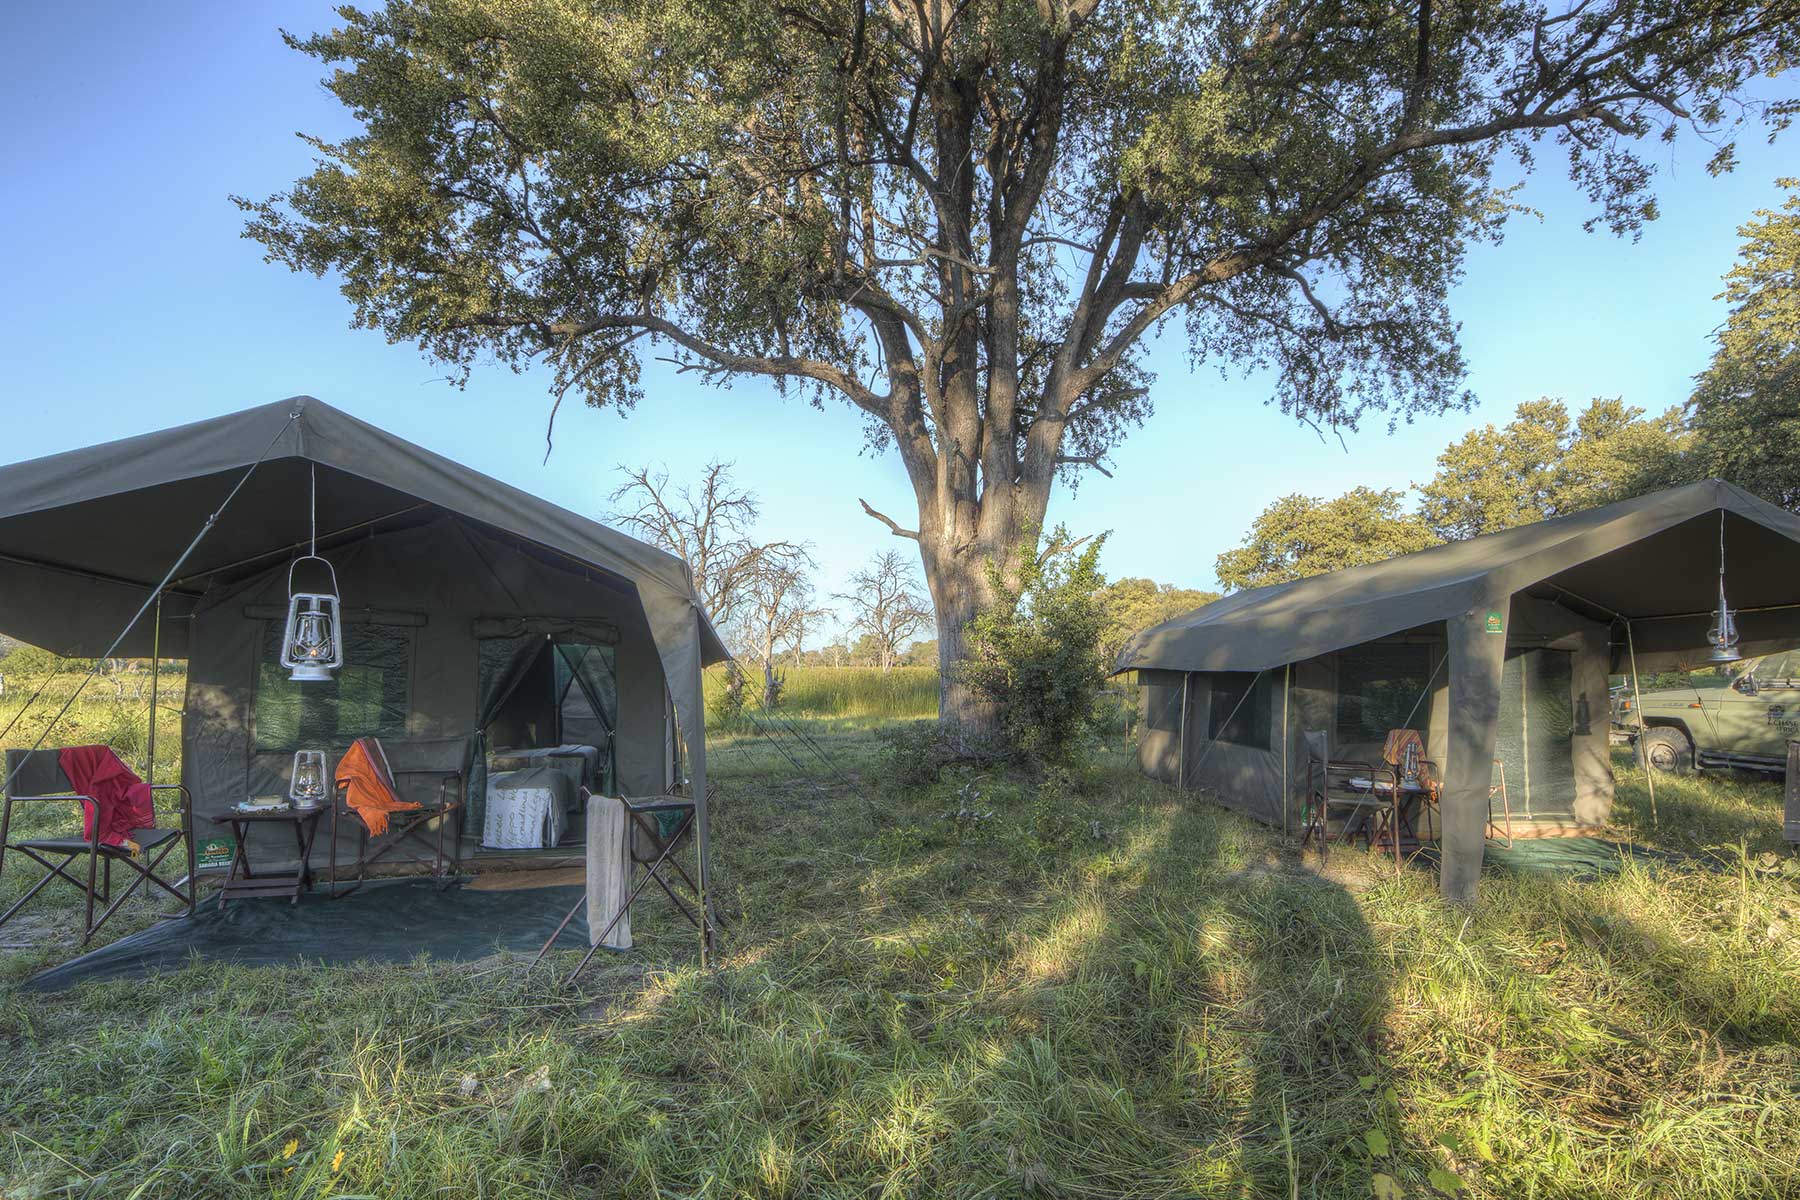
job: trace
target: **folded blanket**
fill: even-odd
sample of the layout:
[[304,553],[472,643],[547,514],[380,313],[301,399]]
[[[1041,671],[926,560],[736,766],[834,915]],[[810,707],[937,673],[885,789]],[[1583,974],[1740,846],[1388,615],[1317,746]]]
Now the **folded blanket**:
[[[623,801],[614,798],[593,795],[588,801],[586,855],[587,911],[591,943],[618,950],[629,949],[632,945],[630,917],[626,901],[629,894],[631,870],[628,846],[630,819]],[[603,941],[598,937],[616,915],[618,919]]]
[[92,838],[98,822],[100,844],[136,849],[129,836],[134,830],[152,827],[155,821],[151,788],[125,765],[111,748],[102,744],[60,749],[59,763],[77,793],[93,798],[94,804],[83,804],[83,837]]
[[335,784],[346,789],[346,803],[362,819],[373,839],[387,832],[389,813],[422,809],[422,804],[401,799],[397,793],[378,741],[372,738],[358,738],[340,759],[335,774]]

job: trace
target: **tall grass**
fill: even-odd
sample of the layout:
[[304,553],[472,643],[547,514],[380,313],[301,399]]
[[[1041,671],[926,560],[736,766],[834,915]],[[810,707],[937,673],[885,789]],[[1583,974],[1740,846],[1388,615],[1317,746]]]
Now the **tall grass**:
[[[888,671],[862,667],[791,667],[783,670],[784,682],[780,710],[788,715],[805,717],[913,720],[937,715],[939,675],[934,667],[896,667]],[[704,681],[709,708],[724,686],[725,674],[723,666],[707,670]],[[751,680],[752,709],[758,702],[758,676]]]
[[[139,669],[98,675],[76,694],[83,673],[72,671],[30,676],[7,675],[6,694],[0,698],[0,729],[12,728],[0,741],[0,750],[38,745],[57,746],[110,744],[135,771],[144,772],[149,743],[151,675],[146,664]],[[156,773],[159,781],[179,778],[183,697],[185,686],[185,669],[165,665],[160,672],[156,729]],[[75,702],[59,720],[55,719],[72,695]]]

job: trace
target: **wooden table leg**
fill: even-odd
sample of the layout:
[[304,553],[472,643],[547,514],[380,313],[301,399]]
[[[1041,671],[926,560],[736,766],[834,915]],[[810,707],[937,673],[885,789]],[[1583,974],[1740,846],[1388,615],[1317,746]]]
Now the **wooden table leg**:
[[220,888],[219,905],[221,912],[226,905],[231,883],[237,880],[250,878],[243,827],[238,822],[227,820],[227,826],[232,831],[233,843],[233,856],[224,885]]

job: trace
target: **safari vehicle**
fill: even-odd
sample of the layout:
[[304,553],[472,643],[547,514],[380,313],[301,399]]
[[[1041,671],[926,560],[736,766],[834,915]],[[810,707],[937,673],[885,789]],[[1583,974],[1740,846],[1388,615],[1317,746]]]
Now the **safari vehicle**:
[[1630,684],[1614,689],[1614,722],[1637,741],[1639,759],[1657,770],[1674,772],[1727,767],[1785,773],[1788,740],[1800,737],[1800,649],[1736,663],[1730,673],[1707,671],[1690,673],[1678,686],[1667,686],[1666,676],[1634,700]]

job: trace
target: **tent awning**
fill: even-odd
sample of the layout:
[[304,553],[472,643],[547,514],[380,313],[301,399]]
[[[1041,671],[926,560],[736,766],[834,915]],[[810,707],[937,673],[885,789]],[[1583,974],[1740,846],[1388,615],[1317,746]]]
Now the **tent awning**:
[[[323,547],[450,513],[554,555],[608,587],[636,588],[659,644],[698,621],[701,662],[724,659],[726,650],[699,603],[685,564],[669,554],[461,465],[311,398],[299,397],[200,422],[0,468],[0,630],[66,655],[98,655],[215,512],[218,519],[196,546],[165,599],[162,644],[167,655],[183,654],[186,634],[180,618],[210,584],[269,569],[294,553],[309,537],[311,480],[318,478],[316,524]],[[146,620],[121,647],[125,654],[148,654],[152,633]],[[255,469],[228,506],[219,507],[254,463]]]
[[1561,603],[1593,619],[1633,621],[1639,654],[1678,655],[1696,650],[1716,596],[1720,513],[1724,514],[1728,590],[1748,646],[1794,637],[1800,624],[1800,518],[1721,480],[1706,480],[1562,517],[1444,545],[1377,563],[1236,593],[1142,632],[1123,650],[1115,670],[1258,671],[1389,636],[1466,612],[1484,596],[1525,592]]

